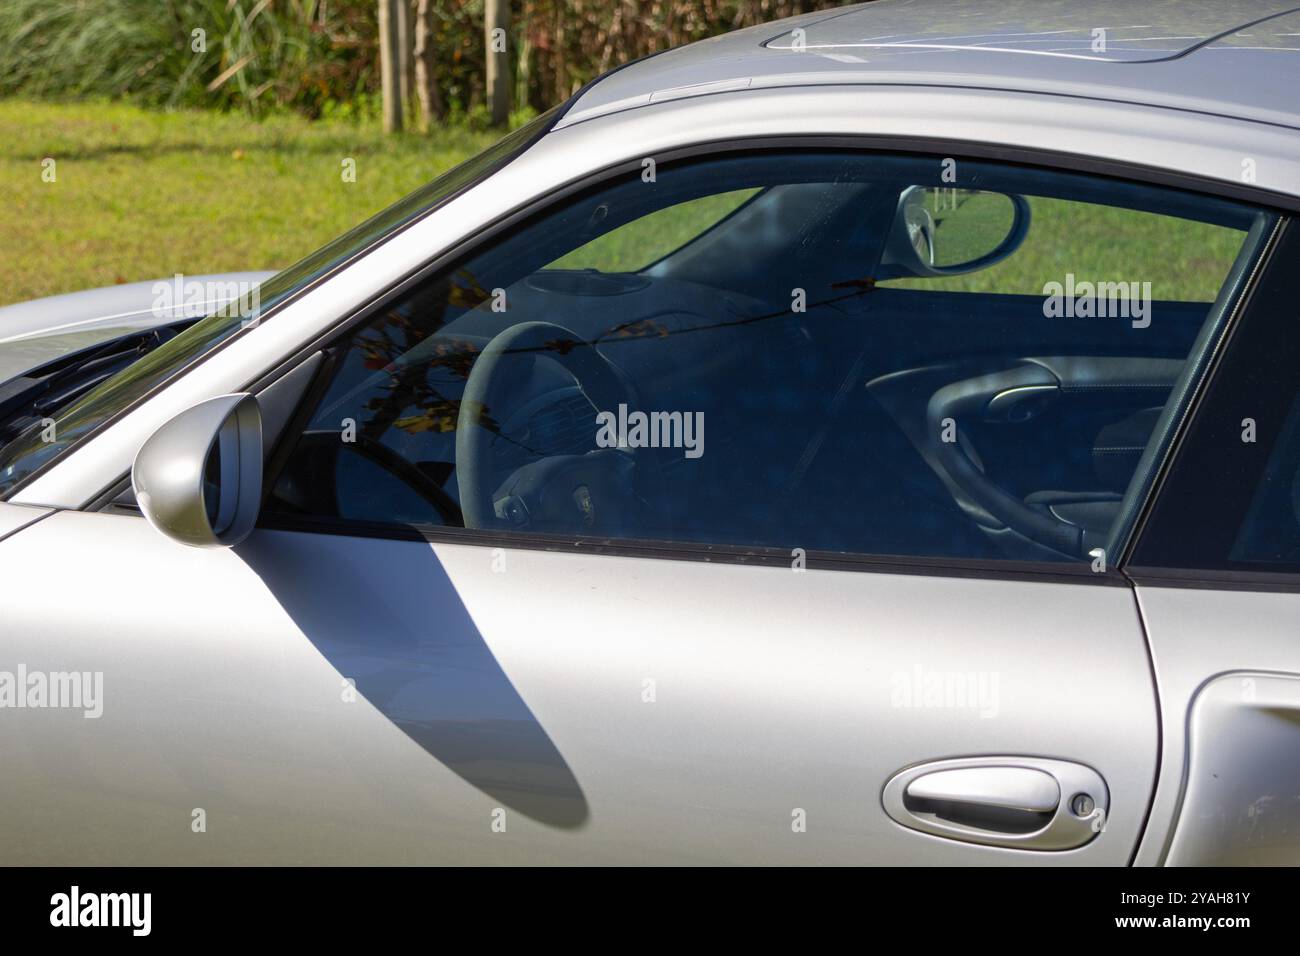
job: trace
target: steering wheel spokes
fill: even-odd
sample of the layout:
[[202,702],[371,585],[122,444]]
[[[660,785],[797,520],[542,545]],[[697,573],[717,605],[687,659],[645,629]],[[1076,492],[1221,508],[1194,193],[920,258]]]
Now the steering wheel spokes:
[[[505,420],[499,405],[519,403],[519,397],[510,394],[509,371],[542,356],[563,366],[596,410],[638,405],[634,389],[624,375],[592,345],[567,328],[548,322],[524,322],[504,330],[489,342],[471,369],[460,404],[456,435],[456,467],[461,507],[466,527],[606,535],[616,533],[628,509],[636,503],[634,469],[641,457],[616,448],[592,450],[583,454],[551,455],[518,468],[504,480],[493,474],[491,445],[496,433],[484,424],[484,410],[497,420]],[[595,413],[592,417],[594,446]]]
[[552,456],[518,468],[494,494],[493,515],[503,527],[542,533],[574,533],[605,536],[618,535],[636,500],[635,482],[636,456],[619,449],[603,449],[584,454]]

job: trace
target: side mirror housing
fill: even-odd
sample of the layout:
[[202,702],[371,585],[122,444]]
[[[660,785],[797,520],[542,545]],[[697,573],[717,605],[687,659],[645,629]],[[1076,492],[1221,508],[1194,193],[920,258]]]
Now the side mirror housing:
[[254,528],[260,507],[263,464],[262,419],[257,399],[249,393],[239,393],[214,397],[190,408],[163,424],[143,445],[135,458],[131,476],[138,506],[151,525],[167,537],[186,545],[197,547],[230,547],[242,541]]

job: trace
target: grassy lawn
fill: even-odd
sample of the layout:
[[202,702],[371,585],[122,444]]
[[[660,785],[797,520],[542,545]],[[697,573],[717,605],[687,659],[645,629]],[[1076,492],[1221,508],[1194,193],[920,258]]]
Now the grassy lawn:
[[[284,267],[492,142],[496,134],[454,128],[431,135],[383,136],[377,126],[348,123],[312,123],[292,115],[257,122],[238,115],[209,112],[154,112],[116,103],[57,104],[0,99],[0,305],[57,293],[183,274]],[[42,181],[43,158],[54,158],[56,182]],[[356,182],[343,182],[343,160],[355,159]]]

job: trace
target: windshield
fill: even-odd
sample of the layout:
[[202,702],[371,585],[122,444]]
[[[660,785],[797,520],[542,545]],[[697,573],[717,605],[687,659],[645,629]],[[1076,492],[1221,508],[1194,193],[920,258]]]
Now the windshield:
[[483,152],[452,169],[331,242],[299,262],[262,283],[254,310],[227,309],[202,319],[172,340],[152,351],[52,417],[34,423],[0,449],[0,498],[8,495],[40,469],[244,327],[263,318],[319,278],[358,255],[395,230],[421,217],[514,159],[552,124],[559,108],[553,109],[510,133]]

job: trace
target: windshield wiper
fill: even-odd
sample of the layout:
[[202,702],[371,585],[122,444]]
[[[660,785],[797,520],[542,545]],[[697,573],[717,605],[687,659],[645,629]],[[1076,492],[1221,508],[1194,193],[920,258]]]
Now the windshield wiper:
[[51,416],[106,380],[166,342],[194,322],[186,321],[128,334],[62,356],[0,384],[0,445],[4,445],[33,424]]

